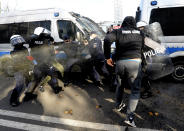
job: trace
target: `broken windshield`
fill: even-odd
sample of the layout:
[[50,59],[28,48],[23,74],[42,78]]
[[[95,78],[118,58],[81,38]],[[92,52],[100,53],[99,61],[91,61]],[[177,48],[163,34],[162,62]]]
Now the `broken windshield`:
[[87,18],[83,17],[78,18],[76,19],[79,24],[83,27],[84,31],[88,34],[93,31],[95,31],[99,37],[103,39],[105,34],[102,30],[102,28],[101,30],[99,26],[98,28],[98,25]]

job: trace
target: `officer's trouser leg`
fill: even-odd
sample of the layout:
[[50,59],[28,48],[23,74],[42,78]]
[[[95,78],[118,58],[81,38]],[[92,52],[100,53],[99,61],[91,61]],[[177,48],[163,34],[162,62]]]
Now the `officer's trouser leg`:
[[98,72],[96,71],[95,66],[91,65],[88,65],[89,67],[87,71],[89,71],[89,75],[91,78],[93,82],[101,81],[100,80],[100,76]]
[[24,86],[25,78],[23,74],[24,73],[18,72],[17,72],[14,74],[15,82],[16,80],[16,85],[14,89],[14,90],[18,91],[17,92],[19,96],[21,92],[25,85]]
[[109,71],[108,71],[104,61],[98,61],[100,62],[95,62],[95,68],[97,71],[98,72],[104,76],[104,77],[109,78],[110,74]]
[[34,92],[35,89],[39,84],[41,80],[44,75],[45,74],[41,71],[40,67],[35,66],[33,71],[34,73],[34,81],[35,83],[32,91],[30,92]]
[[24,83],[25,79],[23,73],[19,72],[18,72],[14,74],[15,82],[16,80],[16,85],[12,92],[10,99],[10,104],[13,106],[18,106],[20,104],[19,99],[19,97],[23,88],[24,88]]

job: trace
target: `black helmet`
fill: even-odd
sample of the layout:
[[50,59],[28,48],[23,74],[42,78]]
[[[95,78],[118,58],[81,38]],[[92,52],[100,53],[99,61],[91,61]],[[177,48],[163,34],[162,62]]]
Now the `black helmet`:
[[25,43],[26,43],[23,37],[19,35],[13,35],[12,37],[11,35],[10,42],[12,46],[23,45]]

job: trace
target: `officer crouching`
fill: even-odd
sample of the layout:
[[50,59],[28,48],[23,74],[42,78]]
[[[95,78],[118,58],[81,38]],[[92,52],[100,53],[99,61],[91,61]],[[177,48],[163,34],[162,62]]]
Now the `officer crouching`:
[[[54,40],[51,36],[51,35],[50,31],[42,27],[38,27],[34,30],[34,34],[33,34],[28,42],[31,49],[31,57],[32,55],[36,62],[36,66],[34,68],[34,79],[36,83],[35,86],[36,87],[42,79],[48,75],[51,76],[51,80],[48,83],[56,94],[62,91],[62,87],[60,87],[58,83],[57,74],[55,70],[54,63],[57,63],[55,57],[55,51],[53,45],[52,47],[52,42],[53,44]],[[64,73],[64,68],[63,71]]]
[[10,38],[10,42],[13,47],[14,47],[13,51],[10,52],[12,60],[12,65],[14,73],[14,77],[16,82],[16,85],[12,92],[10,99],[10,105],[13,106],[18,106],[20,103],[19,98],[23,88],[27,86],[29,81],[29,71],[31,70],[32,66],[31,62],[26,58],[28,55],[29,54],[27,48],[24,46],[23,46],[25,43],[25,41],[23,37],[19,35],[14,35]]

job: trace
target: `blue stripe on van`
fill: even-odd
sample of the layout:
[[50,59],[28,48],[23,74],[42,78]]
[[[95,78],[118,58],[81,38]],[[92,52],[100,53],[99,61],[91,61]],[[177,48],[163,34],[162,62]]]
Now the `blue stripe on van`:
[[184,48],[167,48],[166,50],[167,54],[171,54],[175,52],[182,51],[184,51]]
[[8,54],[9,56],[10,52],[0,52],[0,56],[2,56]]

